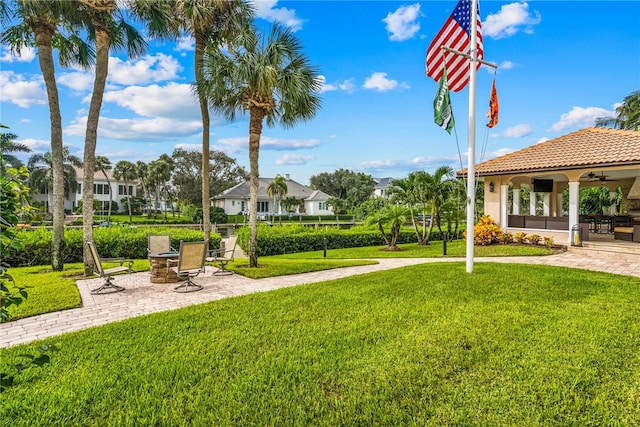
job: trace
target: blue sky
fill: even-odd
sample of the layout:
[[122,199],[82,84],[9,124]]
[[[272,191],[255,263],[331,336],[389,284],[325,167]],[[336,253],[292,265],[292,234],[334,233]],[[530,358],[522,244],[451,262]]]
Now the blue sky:
[[[456,125],[456,134],[450,135],[433,123],[433,100],[438,84],[425,75],[425,54],[429,44],[453,10],[457,1],[258,1],[258,25],[266,29],[274,19],[294,29],[312,63],[318,67],[323,79],[322,108],[314,119],[291,129],[263,128],[260,157],[260,176],[287,175],[305,185],[312,175],[344,168],[378,177],[401,178],[418,169],[430,172],[445,164],[457,170],[467,165],[467,145],[468,87],[451,95]],[[477,74],[476,133],[476,163],[593,125],[596,117],[612,115],[616,105],[640,86],[640,1],[532,1],[528,2],[480,1],[480,10],[483,29],[485,60],[499,64],[496,80],[500,108],[499,125],[489,130],[485,125],[493,70],[482,67]],[[178,43],[152,43],[146,56],[128,61],[121,52],[113,53],[101,117],[96,154],[107,156],[114,165],[122,159],[149,162],[177,147],[198,151],[201,139],[200,111],[190,89],[193,78],[193,44],[188,39]],[[0,82],[1,122],[36,152],[49,151],[49,117],[45,90],[35,53],[26,49],[18,59],[4,46],[0,48]],[[82,156],[87,112],[93,77],[90,71],[57,68],[65,143],[74,155]],[[228,153],[248,170],[248,125],[247,116],[230,123],[213,116],[211,148]]]

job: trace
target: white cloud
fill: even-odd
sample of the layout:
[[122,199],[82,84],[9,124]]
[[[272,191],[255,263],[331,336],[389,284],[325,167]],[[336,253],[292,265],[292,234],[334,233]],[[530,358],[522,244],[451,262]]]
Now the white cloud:
[[303,20],[296,16],[296,11],[293,9],[289,9],[285,7],[281,7],[277,8],[276,6],[278,2],[277,0],[255,0],[252,2],[255,9],[256,17],[264,19],[270,22],[274,22],[276,21],[288,27],[293,31],[297,31],[302,29]]
[[12,71],[0,71],[0,102],[10,102],[23,108],[27,108],[33,105],[43,105],[47,104],[47,97],[41,76],[34,77],[33,80],[25,80],[24,76],[16,74]]
[[276,164],[281,165],[302,165],[306,164],[311,161],[315,160],[315,156],[307,155],[286,154],[280,158],[276,160]]
[[320,90],[321,93],[333,91],[341,91],[351,93],[355,91],[355,84],[352,78],[344,81],[330,84],[326,83],[326,76],[318,76],[322,86]]
[[194,144],[180,143],[175,145],[176,150],[177,148],[182,149],[186,151],[191,152],[195,151],[200,152],[202,151],[202,144]]
[[32,139],[26,138],[28,139],[23,139],[16,142],[24,144],[29,147],[32,151],[36,153],[50,151],[51,147],[50,141],[46,140],[42,140]]
[[507,148],[501,148],[490,153],[487,159],[488,160],[492,158],[500,157],[505,155],[516,151],[515,149]]
[[499,39],[509,37],[520,31],[530,34],[533,33],[533,26],[541,23],[541,17],[538,11],[530,12],[528,3],[523,2],[521,3],[514,3],[503,5],[497,14],[488,15],[486,20],[482,24],[482,31],[483,35],[495,39]]
[[91,90],[93,83],[94,79],[94,75],[89,72],[77,71],[75,72],[65,73],[60,75],[57,79],[59,84],[71,88],[72,90],[81,92]]
[[555,123],[551,126],[550,130],[555,131],[562,131],[571,128],[581,128],[593,126],[597,118],[602,117],[608,117],[614,115],[615,112],[606,110],[598,107],[588,107],[586,108],[574,106],[570,112],[562,114],[559,121]]
[[116,57],[110,57],[109,62],[109,74],[108,79],[110,83],[124,85],[146,84],[145,83],[165,81],[178,78],[178,73],[184,69],[175,58],[158,52],[156,55],[147,55],[141,58],[130,61],[124,61]]
[[499,137],[518,138],[530,135],[533,131],[532,127],[528,124],[517,124],[519,125],[512,126],[507,128],[501,133],[492,134],[492,137],[496,136]]
[[[100,125],[98,129],[98,137],[120,140],[133,141],[142,141],[175,140],[175,139],[193,135],[201,132],[202,124],[200,120],[174,120],[166,118],[160,118],[144,119],[140,118],[130,119],[116,119],[105,117],[100,117]],[[64,129],[65,134],[76,136],[85,136],[87,117],[83,116],[75,119],[68,127]]]
[[[316,139],[302,140],[290,140],[279,138],[274,138],[262,135],[260,141],[260,146],[261,150],[270,150],[275,151],[294,150],[309,149],[314,148],[320,145],[321,141]],[[228,154],[233,154],[248,148],[248,136],[244,137],[230,138],[222,138],[217,141],[220,150]]]
[[29,47],[25,47],[21,48],[19,56],[17,53],[15,56],[7,46],[0,46],[0,62],[30,62],[34,60],[37,52],[36,49]]
[[387,79],[387,73],[381,72],[374,72],[371,76],[366,79],[363,87],[366,89],[371,89],[383,92],[391,90],[398,88],[404,89],[408,89],[410,87],[405,83],[399,83],[395,80]]
[[392,41],[402,41],[412,38],[420,29],[420,24],[416,22],[417,19],[420,15],[420,4],[417,3],[412,5],[399,7],[396,11],[387,15],[382,21],[386,23],[386,29],[390,34],[389,39]]
[[127,108],[142,116],[151,117],[163,117],[176,119],[185,118],[195,119],[200,117],[200,111],[197,102],[192,93],[192,86],[189,84],[180,84],[171,82],[165,86],[153,85],[144,87],[140,86],[130,86],[120,90],[114,90],[105,92],[104,97],[104,102],[113,102],[122,107]]
[[190,37],[185,36],[180,38],[179,38],[176,43],[174,50],[179,52],[194,51],[195,49],[195,43],[194,39]]

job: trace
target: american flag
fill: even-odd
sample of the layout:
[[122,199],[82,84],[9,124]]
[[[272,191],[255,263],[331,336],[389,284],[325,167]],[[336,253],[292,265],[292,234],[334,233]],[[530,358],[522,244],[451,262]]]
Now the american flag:
[[[471,0],[460,0],[445,24],[431,43],[426,53],[426,74],[434,80],[439,81],[446,65],[449,86],[450,90],[457,92],[463,89],[469,81],[469,68],[470,60],[463,56],[443,50],[440,46],[445,46],[464,53],[470,55],[471,4]],[[480,15],[478,10],[477,23],[477,59],[483,59],[483,50]],[[477,69],[481,66],[481,62],[477,62]]]

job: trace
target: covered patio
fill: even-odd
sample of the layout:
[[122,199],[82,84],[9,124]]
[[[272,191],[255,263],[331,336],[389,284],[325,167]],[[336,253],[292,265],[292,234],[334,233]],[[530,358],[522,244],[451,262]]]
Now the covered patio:
[[[640,243],[640,132],[592,127],[580,130],[476,165],[478,185],[484,185],[484,210],[503,230],[514,234],[520,232],[550,237],[560,244],[571,244],[575,239],[588,240],[590,236],[606,235],[617,239]],[[619,187],[622,193],[621,207],[619,211],[613,203],[605,211],[580,215],[580,187],[606,187],[611,198],[615,198]],[[521,191],[526,187],[530,194],[528,206],[523,206]],[[458,172],[458,177],[465,177],[467,170]],[[562,201],[568,192],[568,200]]]

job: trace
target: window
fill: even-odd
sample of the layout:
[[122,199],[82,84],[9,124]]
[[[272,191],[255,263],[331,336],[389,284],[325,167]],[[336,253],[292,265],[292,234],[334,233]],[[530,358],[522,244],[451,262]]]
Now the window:
[[94,194],[109,194],[109,186],[106,184],[94,184]]
[[133,186],[118,185],[118,193],[119,195],[132,196],[133,190]]
[[269,212],[269,202],[258,202],[257,207],[258,212]]
[[235,206],[235,200],[232,200],[231,202],[231,206]]
[[79,183],[77,186],[77,194],[82,194],[82,184]]
[[324,210],[328,209],[326,207],[326,202],[319,202],[319,210]]

